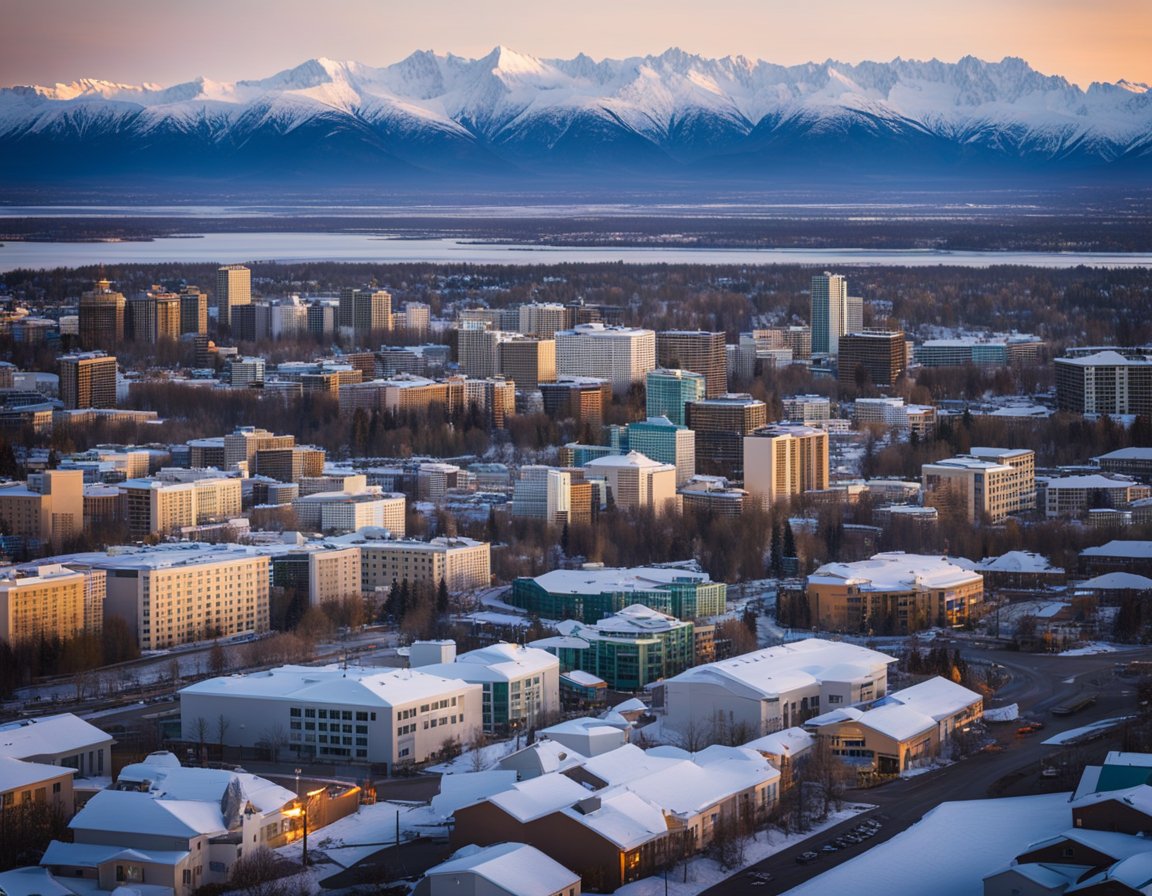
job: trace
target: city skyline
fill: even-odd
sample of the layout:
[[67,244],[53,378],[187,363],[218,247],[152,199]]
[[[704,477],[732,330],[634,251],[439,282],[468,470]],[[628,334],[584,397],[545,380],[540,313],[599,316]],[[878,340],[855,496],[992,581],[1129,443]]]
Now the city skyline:
[[[832,60],[849,63],[897,58],[956,60],[968,54],[990,61],[1019,56],[1043,74],[1062,76],[1084,88],[1094,81],[1152,83],[1152,63],[1145,49],[1152,43],[1152,16],[1138,0],[1109,0],[1096,4],[1023,0],[1009,4],[974,0],[960,17],[952,3],[887,0],[864,7],[837,0],[818,8],[799,9],[783,3],[722,0],[703,17],[695,3],[637,0],[624,6],[589,0],[577,22],[564,18],[547,5],[505,0],[495,9],[449,0],[419,5],[407,3],[386,7],[368,0],[334,0],[320,16],[314,4],[301,0],[233,2],[206,0],[195,7],[123,0],[83,6],[71,0],[11,0],[6,25],[9,41],[0,63],[0,85],[67,83],[81,78],[168,85],[203,77],[220,81],[271,75],[315,56],[387,66],[422,48],[479,59],[499,44],[538,58],[569,58],[583,51],[596,59],[656,55],[672,47],[711,58],[738,55],[785,65]],[[175,53],[172,41],[178,34],[181,51]]]

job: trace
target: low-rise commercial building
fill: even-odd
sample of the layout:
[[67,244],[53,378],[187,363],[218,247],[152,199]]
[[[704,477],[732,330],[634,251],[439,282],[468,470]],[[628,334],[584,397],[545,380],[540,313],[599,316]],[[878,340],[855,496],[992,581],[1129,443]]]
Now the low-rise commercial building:
[[884,634],[905,634],[936,626],[958,626],[975,619],[983,599],[983,576],[940,557],[891,552],[874,555],[871,559],[852,563],[830,563],[822,566],[809,576],[803,593],[791,593],[783,609],[787,624],[802,628],[818,628],[822,630]]
[[225,742],[228,746],[265,749],[275,759],[280,755],[386,765],[390,771],[396,764],[421,763],[438,753],[447,741],[470,742],[482,726],[482,688],[478,685],[407,669],[376,670],[335,666],[320,667],[285,666],[267,671],[205,680],[179,691],[184,739],[195,742],[198,720],[226,719]]
[[726,607],[726,584],[711,581],[708,574],[674,566],[661,567],[612,568],[594,567],[577,570],[555,570],[537,577],[516,579],[508,598],[510,603],[536,615],[552,619],[573,619],[590,625],[633,604],[639,604],[684,620],[722,614]]
[[666,727],[681,733],[708,732],[723,724],[730,733],[736,725],[750,739],[795,726],[826,709],[872,702],[887,694],[887,668],[895,659],[877,651],[844,642],[806,639],[691,668],[665,682]]

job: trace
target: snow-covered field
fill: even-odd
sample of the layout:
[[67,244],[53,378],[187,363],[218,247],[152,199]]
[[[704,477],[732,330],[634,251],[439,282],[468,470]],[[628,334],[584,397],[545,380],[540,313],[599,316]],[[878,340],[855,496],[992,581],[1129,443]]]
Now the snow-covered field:
[[1059,656],[1081,656],[1103,654],[1116,652],[1119,648],[1115,645],[1104,642],[1090,642],[1077,648],[1067,650],[1060,652]]
[[789,891],[789,896],[839,896],[846,893],[864,892],[894,896],[982,896],[982,878],[1004,867],[1029,844],[1072,826],[1067,793],[1000,799],[946,803],[926,814],[920,822],[888,841]]

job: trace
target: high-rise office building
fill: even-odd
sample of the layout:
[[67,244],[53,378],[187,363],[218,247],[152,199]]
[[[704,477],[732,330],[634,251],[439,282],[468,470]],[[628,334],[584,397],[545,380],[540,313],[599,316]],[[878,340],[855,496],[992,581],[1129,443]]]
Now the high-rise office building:
[[180,322],[179,329],[180,333],[206,334],[208,327],[208,296],[195,286],[185,286],[179,294],[180,310]]
[[743,438],[744,466],[744,484],[750,499],[759,500],[764,507],[770,506],[778,500],[795,497],[806,491],[825,489],[829,483],[829,439],[827,431],[797,424],[785,424],[766,427]]
[[1058,358],[1055,363],[1057,405],[1059,409],[1083,414],[1132,415],[1152,415],[1152,359],[1144,354],[1123,354],[1115,350],[1103,350],[1086,356]]
[[498,343],[499,370],[500,374],[512,380],[520,391],[530,391],[537,390],[541,382],[553,382],[556,378],[556,344],[554,339],[509,334]]
[[475,321],[463,321],[457,335],[457,345],[458,359],[461,371],[469,376],[485,378],[495,376],[500,369],[499,344],[504,335],[503,331],[493,330],[487,322]]
[[665,331],[656,333],[656,361],[659,366],[671,369],[680,369],[702,374],[706,383],[706,397],[717,397],[727,393],[727,368],[725,338],[724,332],[690,331]]
[[559,331],[555,334],[557,358],[557,375],[566,375],[600,377],[609,380],[616,394],[625,394],[632,385],[643,381],[647,372],[655,368],[655,333],[651,330],[621,327],[606,327],[601,323],[579,325],[570,330]]
[[677,425],[662,416],[628,424],[627,429],[628,446],[629,450],[638,452],[660,463],[673,465],[676,469],[676,482],[679,486],[695,477],[695,434],[686,427]]
[[370,344],[374,334],[382,336],[392,331],[392,296],[387,290],[377,289],[370,290],[364,289],[345,288],[341,290],[338,309],[338,324],[340,328],[359,342],[366,345]]
[[117,358],[101,352],[87,352],[59,356],[60,395],[65,407],[69,409],[82,408],[110,408],[116,406],[116,390]]
[[181,298],[178,294],[169,292],[158,286],[153,286],[152,290],[134,297],[128,303],[128,315],[126,327],[135,342],[155,344],[163,340],[174,340],[178,337],[181,320]]
[[85,350],[113,349],[124,339],[126,300],[122,293],[111,290],[109,281],[102,279],[95,284],[94,289],[83,293],[79,304],[78,323],[80,343]]
[[685,425],[685,407],[688,402],[699,401],[706,397],[706,380],[703,374],[677,369],[656,369],[648,373],[646,379],[646,414],[648,418],[664,416],[676,425]]
[[216,283],[216,303],[218,310],[218,321],[221,326],[232,326],[232,309],[238,306],[251,304],[251,270],[241,265],[228,265],[218,268]]
[[572,419],[581,424],[587,424],[594,433],[603,425],[604,408],[610,404],[612,396],[611,384],[604,380],[591,377],[559,377],[556,383],[541,383],[539,387],[541,392],[544,411],[548,416],[558,420]]
[[557,331],[566,329],[570,326],[571,312],[566,306],[557,304],[532,303],[519,306],[518,329],[522,334],[548,339],[552,339]]
[[862,332],[843,335],[840,339],[837,368],[838,380],[842,386],[856,387],[869,383],[877,387],[891,388],[907,366],[907,343],[903,331],[867,330]]
[[814,354],[826,354],[834,357],[838,354],[839,338],[847,332],[848,310],[847,282],[843,276],[826,272],[812,277],[811,284],[811,349]]
[[686,425],[696,433],[696,454],[697,470],[701,473],[739,479],[743,476],[743,437],[767,424],[767,408],[764,402],[745,394],[730,394],[719,398],[705,399],[689,403],[686,408]]

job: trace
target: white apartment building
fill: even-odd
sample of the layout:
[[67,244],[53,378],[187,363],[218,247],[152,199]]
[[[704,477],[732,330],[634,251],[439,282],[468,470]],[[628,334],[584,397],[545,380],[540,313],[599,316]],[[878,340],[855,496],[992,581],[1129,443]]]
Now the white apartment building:
[[184,739],[196,740],[197,719],[227,720],[226,737],[227,746],[274,748],[275,753],[310,759],[354,761],[388,765],[389,773],[395,765],[424,761],[435,755],[449,740],[467,744],[480,729],[482,717],[482,688],[476,684],[408,669],[374,669],[334,665],[323,667],[284,666],[267,671],[209,679],[182,689],[179,695]]
[[636,451],[632,451],[625,455],[612,455],[594,459],[585,465],[588,479],[602,479],[606,484],[617,507],[623,509],[651,508],[658,514],[679,509],[680,498],[677,492],[677,466],[657,462]]
[[1083,516],[1090,509],[1105,506],[1118,509],[1131,502],[1152,496],[1152,488],[1128,478],[1116,475],[1089,474],[1084,475],[1042,479],[1045,516],[1049,518],[1071,517],[1076,518]]
[[929,405],[907,405],[902,398],[882,398],[858,398],[854,403],[853,417],[858,428],[867,425],[878,425],[914,433],[921,438],[931,436],[935,430],[936,418],[936,408]]
[[544,520],[550,523],[561,524],[569,519],[571,508],[571,474],[566,471],[539,465],[523,466],[515,483],[511,511],[513,516]]
[[406,499],[403,494],[385,493],[379,486],[369,486],[362,491],[354,493],[342,492],[320,492],[297,498],[292,503],[300,528],[311,531],[334,532],[350,532],[367,527],[382,527],[398,534],[404,534]]
[[500,643],[458,655],[455,661],[418,666],[419,671],[445,678],[453,678],[481,685],[483,689],[483,724],[485,732],[529,731],[549,722],[560,713],[559,683],[560,663],[557,657],[542,649],[505,643]]
[[887,668],[895,659],[877,651],[844,642],[834,642],[813,638],[759,650],[729,659],[693,667],[665,682],[666,727],[679,732],[711,730],[720,715],[729,726],[742,725],[754,738],[797,725],[811,715],[839,707],[871,702],[887,693]]
[[614,393],[625,393],[633,383],[642,382],[647,372],[656,369],[656,339],[654,331],[643,329],[606,326],[600,323],[579,324],[570,330],[556,331],[556,376],[564,375],[596,377],[610,380]]
[[802,425],[780,424],[760,429],[743,438],[744,486],[751,500],[759,500],[764,507],[769,507],[777,501],[799,495],[805,491],[828,488],[829,479],[829,439],[827,431]]
[[9,568],[0,573],[0,641],[12,644],[56,636],[67,639],[84,630],[86,618],[86,583],[84,574],[66,568],[58,564],[47,564],[23,569]]
[[798,395],[786,398],[782,400],[784,419],[809,425],[814,425],[820,421],[825,421],[831,419],[831,402],[828,397],[816,395]]
[[986,519],[994,523],[1003,521],[1008,515],[1025,508],[1031,495],[1034,504],[1034,479],[1030,482],[1022,471],[1026,468],[972,456],[958,456],[922,466],[922,489],[925,503],[938,508],[951,501],[957,501],[969,522],[976,523]]

